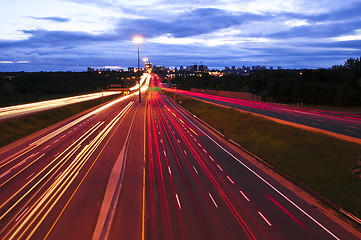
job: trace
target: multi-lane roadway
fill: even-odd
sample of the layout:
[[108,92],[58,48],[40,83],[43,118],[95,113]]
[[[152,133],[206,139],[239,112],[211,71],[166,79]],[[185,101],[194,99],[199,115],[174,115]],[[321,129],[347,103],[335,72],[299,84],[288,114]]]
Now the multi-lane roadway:
[[146,232],[147,239],[358,239],[356,237],[284,186],[270,177],[257,167],[230,148],[224,142],[219,140],[210,132],[184,111],[180,110],[174,103],[161,94],[151,93],[148,100],[147,121],[147,163],[147,176],[148,184],[147,194],[148,220]]
[[[138,95],[132,95],[114,100],[107,104],[71,118],[2,149],[0,153],[0,239],[360,239],[360,235],[329,217],[259,168],[222,140],[191,115],[181,109],[162,93],[150,92],[143,95],[142,104],[138,104]],[[156,78],[152,76],[153,83]]]
[[309,128],[307,129],[320,130],[331,135],[355,142],[361,143],[361,115],[343,113],[341,112],[316,110],[312,109],[300,108],[277,104],[236,99],[229,98],[180,90],[163,88],[166,90],[208,102],[257,114],[271,118],[276,120],[280,120],[284,123]]

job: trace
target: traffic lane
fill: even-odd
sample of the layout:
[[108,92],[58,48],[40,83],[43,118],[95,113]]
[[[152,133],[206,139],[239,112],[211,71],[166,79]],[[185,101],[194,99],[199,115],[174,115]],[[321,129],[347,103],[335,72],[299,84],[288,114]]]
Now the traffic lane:
[[150,154],[152,177],[150,184],[152,185],[150,193],[152,197],[152,205],[150,206],[152,215],[153,227],[150,231],[154,239],[172,239],[178,236],[182,236],[182,224],[179,220],[179,210],[174,202],[174,186],[171,178],[166,174],[168,171],[167,167],[163,167],[168,165],[168,159],[164,147],[164,141],[162,138],[162,131],[158,125],[159,119],[159,114],[160,114],[154,105],[154,96],[159,95],[153,92],[152,95],[149,111],[153,115],[150,119],[150,125],[149,127],[152,138],[150,139],[151,143],[149,150]]
[[[193,143],[194,146],[187,146],[190,147],[188,155],[185,161],[192,158],[192,154],[196,160],[192,164],[191,162],[192,167],[188,166],[187,171],[189,170],[198,183],[198,187],[192,191],[197,192],[202,192],[201,196],[197,199],[197,202],[202,203],[206,202],[211,203],[205,208],[202,209],[209,213],[214,208],[214,215],[205,218],[207,221],[217,219],[217,221],[212,224],[217,226],[208,226],[207,229],[217,229],[217,233],[222,233],[221,229],[226,234],[221,237],[224,238],[228,238],[232,239],[241,237],[242,238],[253,238],[254,235],[263,239],[267,239],[267,236],[271,236],[276,233],[268,232],[266,235],[260,228],[264,222],[260,222],[256,223],[248,214],[244,214],[245,209],[240,207],[238,202],[233,199],[233,194],[228,192],[229,188],[223,186],[229,183],[218,179],[217,174],[213,173],[214,169],[209,170],[204,166],[202,154],[204,150],[203,148],[199,149],[199,144]],[[198,179],[202,174],[202,172],[207,172],[203,179],[199,180]],[[248,224],[248,225],[244,222],[251,222],[252,225]],[[197,176],[196,178],[194,172],[196,172]],[[212,236],[218,236],[212,233]],[[259,236],[258,235],[259,233],[264,233]],[[200,172],[198,174],[197,167]],[[197,184],[193,184],[193,188]],[[257,217],[255,214],[253,218]]]
[[[26,154],[18,158],[10,159],[6,162],[0,166],[1,176],[0,192],[5,188],[1,187],[6,184],[7,184],[5,193],[1,194],[1,199],[6,199],[13,192],[8,190],[14,188],[16,191],[16,187],[9,186],[10,179],[15,185],[20,186],[24,184],[23,181],[28,180],[27,177],[34,173],[35,174],[48,164],[61,153],[71,144],[81,137],[87,131],[94,125],[99,122],[85,120],[80,123],[74,126],[61,134],[39,146],[33,149]],[[14,178],[20,173],[20,177],[28,175],[22,180],[18,181]],[[104,116],[100,116],[99,120],[101,119],[106,120]],[[121,104],[122,105],[120,109],[125,106],[127,102]],[[44,155],[40,161],[37,157]],[[29,165],[30,169],[27,169]],[[94,120],[93,117],[90,118]],[[31,159],[29,157],[32,155]]]
[[329,120],[338,122],[346,124],[353,124],[360,125],[361,117],[360,115],[350,114],[320,110],[316,109],[298,108],[293,107],[280,104],[276,104],[263,102],[254,101],[237,99],[211,95],[190,92],[178,90],[175,92],[179,92],[185,95],[194,96],[211,100],[222,101],[220,102],[231,103],[236,104],[242,106],[247,106],[256,109],[271,111],[277,113],[284,113],[288,115],[308,117],[308,116],[316,118],[324,118]]
[[[321,222],[323,226],[324,225],[343,236],[347,236],[351,239],[355,238],[349,232],[327,217],[319,211],[315,211],[315,209],[309,204],[305,202],[286,188],[281,185],[276,181],[264,173],[259,169],[240,156],[239,156],[225,145],[222,147],[238,158],[247,163],[247,166],[251,166],[252,171],[253,171],[263,179],[267,179],[266,181],[273,186],[277,186],[276,190],[277,189],[283,189],[279,192],[284,192],[295,198],[296,200],[291,199],[294,202],[313,213],[317,213],[317,221]],[[240,184],[246,180],[244,179],[253,179],[249,181],[242,187],[250,189],[248,194],[252,194],[265,192],[264,187],[268,192],[270,187],[267,183],[265,187],[265,182],[259,178],[254,179],[256,175],[252,173],[251,175],[244,178],[243,177],[239,179],[238,184]],[[280,198],[280,194],[274,190],[266,193],[268,194],[261,194],[261,196],[254,196],[254,199],[261,199],[258,204],[262,207],[262,203],[267,202],[272,204],[278,208],[283,211],[283,216],[284,214],[283,208],[278,205],[280,202],[285,205],[290,203],[289,201],[285,201],[284,197]],[[229,172],[235,172],[231,179],[236,178],[248,173],[250,171],[242,172],[243,166],[236,161],[233,157],[227,159],[227,161],[222,158],[218,157],[218,159],[222,159],[222,163]],[[299,214],[300,210],[292,204],[293,212],[288,209],[285,209],[290,212],[295,216],[300,215],[300,219],[303,215],[302,221],[309,222],[308,228],[311,229],[317,224],[304,214]],[[204,144],[210,144],[209,151],[213,151],[219,149],[216,146],[212,145],[213,141],[207,143],[208,139],[204,138],[205,142]],[[255,191],[258,185],[253,184],[260,181],[261,190]],[[323,232],[328,232],[321,228],[320,229],[325,231],[319,231],[322,237]],[[215,139],[219,145],[222,145],[222,142]],[[195,121],[194,121],[198,127],[202,126]],[[269,209],[268,205],[263,208],[265,209]],[[287,216],[294,221],[291,216]],[[273,191],[273,196],[270,195]],[[213,154],[217,154],[215,151]],[[329,236],[333,236],[330,233]],[[279,224],[282,226],[282,223]],[[278,194],[274,194],[275,192]],[[267,197],[271,196],[271,198]]]
[[[207,153],[203,147],[194,138],[194,143],[191,135],[187,132],[190,135],[188,140],[182,139],[182,143],[184,140],[188,144],[185,149],[188,147],[188,151],[187,158],[184,160],[191,159],[194,155],[194,161],[188,169],[195,172],[197,177],[201,179],[200,189],[206,189],[206,199],[209,197],[212,202],[212,207],[216,209],[220,209],[221,213],[218,217],[220,218],[222,223],[220,227],[226,229],[226,235],[232,239],[242,237],[253,237],[254,234],[259,238],[266,239],[271,236],[277,237],[276,233],[267,230],[263,230],[265,222],[259,219],[257,214],[252,214],[239,200],[236,193],[234,194],[233,184],[232,180],[227,176],[224,180],[218,173],[218,171],[224,171],[219,166],[215,167],[210,166]],[[204,202],[204,198],[199,200],[199,202]],[[233,230],[229,227],[233,225]],[[214,219],[215,215],[213,218],[207,218],[210,219]]]
[[143,186],[145,162],[144,150],[145,138],[145,119],[147,98],[148,94],[142,95],[142,101],[135,119],[133,131],[130,137],[129,146],[127,152],[127,158],[125,162],[125,171],[118,202],[109,235],[109,239],[142,239],[143,234],[145,234],[145,227],[142,223],[143,219],[147,217],[145,214],[145,206],[143,200],[143,191],[146,186]]
[[[164,175],[169,177],[169,180],[173,182],[173,202],[177,203],[179,211],[178,215],[179,219],[179,224],[182,229],[182,235],[178,234],[174,234],[175,238],[186,237],[198,238],[210,237],[208,229],[218,229],[218,225],[210,227],[205,224],[205,218],[199,208],[199,204],[191,188],[183,169],[180,166],[180,161],[183,161],[184,155],[180,148],[175,146],[171,139],[170,134],[172,134],[166,125],[163,111],[158,108],[158,116],[163,115],[158,119],[157,126],[159,139],[156,139],[162,147],[157,150],[164,153],[163,154],[167,164],[162,165],[163,169]],[[206,199],[202,198],[203,202]],[[208,210],[207,213],[211,213]],[[218,236],[217,234],[212,236]]]
[[[321,117],[315,118],[309,117],[309,113],[305,114],[289,114],[287,111],[286,113],[273,111],[272,108],[264,109],[251,107],[223,101],[196,96],[191,96],[191,97],[202,100],[222,105],[229,107],[238,109],[271,117],[276,118],[287,121],[300,124],[307,126],[321,129],[327,131],[338,133],[344,135],[361,139],[361,127],[358,120],[346,123],[337,121],[330,120],[329,118]],[[189,96],[187,93],[183,95]]]
[[[113,100],[103,105],[98,106],[91,109],[83,112],[53,125],[47,128],[22,139],[16,142],[10,146],[6,146],[1,149],[0,156],[0,165],[8,158],[12,158],[20,154],[23,150],[28,148],[38,140],[70,124],[78,119],[85,117],[84,121],[83,121],[76,125],[80,126],[86,122],[91,120],[92,118],[100,116],[95,110],[103,107],[108,104],[112,102],[119,101],[119,99],[125,99],[123,101],[128,100],[123,97],[118,98]],[[109,115],[111,109],[115,110],[115,106],[111,106],[111,107],[107,109],[103,109],[103,113],[105,110]],[[91,115],[92,111],[94,114]]]
[[[59,204],[58,211],[56,214],[54,210],[54,217],[59,218],[55,224],[53,229],[49,234],[48,239],[91,239],[93,235],[109,178],[110,173],[117,158],[125,142],[128,131],[123,129],[129,129],[138,104],[134,104],[122,121],[117,124],[112,131],[109,138],[105,140],[104,145],[99,147],[97,151],[92,155],[94,156],[91,163],[95,165],[85,168],[88,173],[83,182],[78,182],[76,186],[79,186],[74,196],[65,197],[63,204]],[[59,212],[60,209],[64,212]]]
[[211,100],[204,98],[198,98],[200,99],[208,101],[230,107],[242,110],[259,114],[299,124],[324,130],[341,134],[348,136],[357,138],[361,138],[361,128],[359,124],[353,123],[346,123],[334,121],[328,119],[322,118],[313,118],[308,115],[301,114],[293,115],[286,114],[281,112],[277,112],[261,109],[257,109],[232,103],[223,102],[216,100]]

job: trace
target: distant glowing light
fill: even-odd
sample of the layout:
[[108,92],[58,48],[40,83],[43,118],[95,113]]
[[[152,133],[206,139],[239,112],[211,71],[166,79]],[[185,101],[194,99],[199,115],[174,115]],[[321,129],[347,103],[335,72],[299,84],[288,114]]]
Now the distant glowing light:
[[144,38],[140,36],[135,36],[133,39],[134,42],[138,44],[143,42]]

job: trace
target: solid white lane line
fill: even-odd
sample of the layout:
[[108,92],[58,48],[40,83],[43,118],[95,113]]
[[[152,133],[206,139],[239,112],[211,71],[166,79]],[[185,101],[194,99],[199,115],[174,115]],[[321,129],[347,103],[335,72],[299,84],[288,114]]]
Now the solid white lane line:
[[240,192],[247,201],[250,202],[250,200],[241,190]]
[[216,207],[217,209],[218,207],[218,206],[210,193],[207,194],[210,196],[210,197],[212,201]]
[[233,184],[234,184],[234,181],[228,176],[227,175],[228,180]]
[[247,169],[262,181],[281,196],[290,203],[301,212],[329,234],[334,238],[338,240],[340,240],[340,238],[339,238],[324,226],[315,219],[309,214],[290,199],[275,187],[258,174],[252,169],[227,150],[224,148],[212,138],[197,126],[191,121],[182,113],[181,113],[190,123],[202,133],[206,136],[219,147],[233,158]]
[[258,213],[269,226],[273,226],[272,225],[264,216],[261,212],[258,212]]
[[194,165],[193,168],[196,173],[197,175],[198,173],[198,172],[195,167]]
[[187,155],[187,152],[184,150],[185,155]]
[[177,204],[178,202],[179,209],[181,209],[181,206],[180,201],[178,195],[179,194],[176,194]]
[[221,166],[217,164],[217,167],[222,171],[224,170],[220,167]]
[[171,171],[170,166],[168,166],[168,170],[170,175],[172,176],[172,172]]

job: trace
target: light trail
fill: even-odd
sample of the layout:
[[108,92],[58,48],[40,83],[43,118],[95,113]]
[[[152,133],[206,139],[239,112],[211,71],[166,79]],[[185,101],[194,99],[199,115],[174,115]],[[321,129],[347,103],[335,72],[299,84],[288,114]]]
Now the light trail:
[[[26,178],[30,180],[18,190],[0,206],[0,209],[6,211],[0,216],[0,220],[11,213],[20,203],[26,200],[21,206],[30,206],[25,212],[24,207],[20,207],[21,216],[14,212],[11,216],[16,217],[16,221],[9,221],[0,233],[3,238],[14,239],[25,237],[30,238],[38,228],[72,184],[75,182],[80,172],[86,165],[89,161],[91,157],[123,117],[135,102],[131,101],[105,125],[104,122],[99,122],[93,126],[74,141],[64,150],[58,153],[55,158],[51,161],[37,173],[32,173]],[[21,169],[12,178],[2,184],[3,185],[44,156],[44,153],[31,162],[26,160],[34,156],[34,153],[27,158],[15,165],[12,169]],[[13,203],[6,210],[5,208],[11,200]],[[18,165],[29,164],[24,167],[18,168]],[[89,143],[84,146],[85,141],[90,141]],[[25,193],[19,194],[27,189]],[[35,147],[40,145],[34,144]],[[44,136],[49,140],[48,136]],[[72,159],[73,155],[76,158]]]
[[115,92],[100,92],[96,93],[77,96],[58,99],[38,102],[26,104],[17,105],[13,106],[0,108],[0,120],[2,120],[31,114],[42,111],[48,110],[65,106],[76,103],[93,100],[99,98],[112,95],[118,94],[121,92]]
[[182,115],[196,128],[200,131],[209,139],[220,148],[239,163],[245,167],[247,169],[254,175],[272,189],[292,205],[306,216],[335,239],[339,240],[341,238],[339,238],[332,232],[318,221],[309,214],[279,190],[262,177],[252,169],[223,147],[207,134],[203,131],[197,126],[189,119],[178,109],[177,109],[181,115]]

